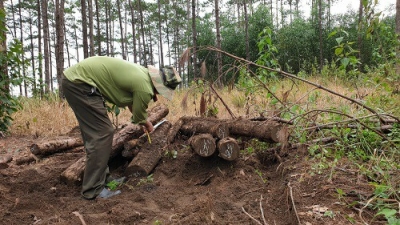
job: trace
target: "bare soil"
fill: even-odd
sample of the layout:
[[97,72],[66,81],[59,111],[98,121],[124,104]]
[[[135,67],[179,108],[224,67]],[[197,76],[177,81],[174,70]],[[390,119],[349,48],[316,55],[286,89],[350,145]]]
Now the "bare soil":
[[[93,224],[97,225],[106,224],[227,224],[274,224],[278,225],[301,224],[352,224],[362,224],[367,221],[371,224],[373,213],[359,205],[349,206],[354,201],[366,200],[374,191],[365,179],[352,170],[345,159],[338,163],[336,169],[313,173],[306,148],[291,150],[281,156],[281,163],[272,155],[256,153],[242,153],[239,158],[233,162],[226,161],[216,155],[206,158],[197,155],[187,146],[187,138],[179,137],[170,149],[177,151],[176,158],[165,154],[152,174],[153,181],[144,177],[129,177],[127,182],[118,188],[123,193],[108,199],[85,200],[80,197],[80,186],[68,186],[60,181],[60,174],[68,167],[84,155],[83,150],[66,151],[52,155],[32,163],[19,165],[12,161],[0,167],[0,224]],[[39,140],[33,137],[11,137],[0,138],[0,157],[5,156],[19,157],[30,154],[29,146]],[[121,176],[127,162],[115,159],[110,165],[112,175]],[[341,199],[336,189],[342,189],[345,195]]]

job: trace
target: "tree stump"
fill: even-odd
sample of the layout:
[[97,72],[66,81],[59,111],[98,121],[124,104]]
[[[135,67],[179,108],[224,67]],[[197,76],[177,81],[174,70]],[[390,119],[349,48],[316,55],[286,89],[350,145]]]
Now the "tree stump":
[[214,154],[216,150],[216,145],[215,140],[211,134],[205,133],[207,134],[199,134],[191,137],[189,140],[190,145],[195,152],[199,155],[203,157],[208,157]]
[[166,144],[167,140],[165,135],[171,127],[171,122],[166,121],[150,134],[152,143],[146,142],[142,144],[141,149],[129,164],[125,170],[125,176],[133,176],[137,177],[149,175],[154,168],[155,168],[162,156],[163,149]]
[[219,154],[218,156],[224,159],[229,161],[233,161],[237,159],[239,157],[240,151],[239,145],[235,139],[230,137],[228,137],[221,139],[217,144],[217,148],[219,152]]

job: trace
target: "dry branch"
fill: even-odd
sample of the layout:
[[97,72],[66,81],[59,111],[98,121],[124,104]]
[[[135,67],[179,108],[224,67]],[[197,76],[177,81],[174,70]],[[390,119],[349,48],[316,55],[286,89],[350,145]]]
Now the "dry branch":
[[[223,54],[247,65],[255,66],[269,71],[274,72],[283,76],[286,77],[301,81],[308,84],[318,88],[334,95],[338,96],[358,105],[374,114],[380,119],[381,123],[384,123],[384,119],[375,110],[359,101],[356,100],[334,91],[321,85],[302,78],[293,74],[288,73],[281,70],[277,69],[270,68],[266,66],[256,64],[255,62],[249,61],[245,59],[241,58],[229,53],[215,47],[209,46],[208,46],[204,48],[206,50],[218,52]],[[260,81],[259,81],[261,85],[264,85],[264,83]],[[280,101],[278,98],[276,100]],[[400,120],[398,119],[396,118],[396,120]]]

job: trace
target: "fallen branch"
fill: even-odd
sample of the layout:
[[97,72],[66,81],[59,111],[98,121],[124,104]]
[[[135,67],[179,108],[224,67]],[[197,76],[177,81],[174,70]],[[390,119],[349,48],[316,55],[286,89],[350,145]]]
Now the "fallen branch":
[[[380,119],[381,123],[384,123],[384,120],[375,110],[359,101],[356,100],[336,92],[325,87],[321,85],[302,78],[293,74],[288,73],[283,71],[279,69],[274,69],[266,66],[255,64],[257,63],[239,57],[212,46],[207,46],[203,48],[206,50],[218,52],[237,60],[237,61],[247,63],[245,64],[254,66],[273,72],[277,73],[285,77],[286,77],[301,81],[308,84],[323,90],[327,92],[345,99],[354,103],[371,112],[377,116]],[[263,86],[264,82],[259,81]],[[252,78],[253,77],[257,78],[253,74]]]
[[79,212],[75,211],[71,213],[73,214],[79,218],[82,224],[82,225],[86,225],[86,223],[84,219],[83,218],[83,217]]
[[288,186],[290,194],[292,204],[297,220],[299,225],[301,224],[300,219],[298,215],[296,207],[294,201],[292,188],[290,184],[290,182],[288,182],[287,186]]
[[245,207],[242,207],[242,211],[254,221],[258,224],[261,225],[263,224],[248,213],[246,211],[244,208]]
[[268,225],[267,224],[266,220],[264,216],[264,211],[262,206],[262,202],[263,198],[261,194],[260,201],[260,206],[261,216],[263,220],[264,224],[264,225]]

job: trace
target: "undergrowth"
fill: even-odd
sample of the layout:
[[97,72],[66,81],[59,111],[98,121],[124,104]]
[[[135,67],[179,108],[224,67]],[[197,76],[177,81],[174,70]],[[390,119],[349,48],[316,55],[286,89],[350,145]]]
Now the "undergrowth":
[[[235,117],[256,118],[278,117],[287,121],[290,128],[290,143],[304,143],[308,145],[308,159],[311,165],[307,170],[310,175],[325,175],[327,181],[332,181],[336,170],[344,161],[358,174],[364,177],[374,190],[373,195],[366,199],[355,202],[347,202],[345,193],[337,186],[338,200],[349,207],[356,207],[360,212],[367,209],[375,211],[374,221],[386,221],[389,225],[400,224],[399,207],[400,197],[400,152],[400,127],[395,119],[399,116],[400,96],[393,79],[383,76],[378,72],[372,71],[366,75],[349,78],[334,76],[335,72],[325,68],[320,76],[312,76],[300,75],[315,83],[323,85],[333,91],[351,98],[358,102],[352,102],[296,80],[286,79],[273,79],[266,81],[267,86],[257,85],[256,80],[243,77],[239,78],[239,85],[234,89],[223,89],[211,90],[206,82],[195,85],[187,90],[179,90],[171,102],[161,98],[159,102],[168,106],[169,112],[167,119],[173,123],[183,116],[215,116],[222,119]],[[24,135],[38,137],[56,136],[65,134],[77,125],[75,117],[67,102],[54,96],[50,96],[45,99],[25,98],[19,99],[23,109],[12,115],[14,122],[10,130],[12,135]],[[270,144],[254,141],[248,144],[241,154],[250,154],[274,147]],[[116,127],[130,121],[130,110],[120,109],[118,113],[118,121],[111,112],[110,117]],[[267,182],[260,171],[255,171],[263,182]],[[374,113],[363,107],[363,104],[374,109]],[[381,119],[392,122],[382,123]]]

